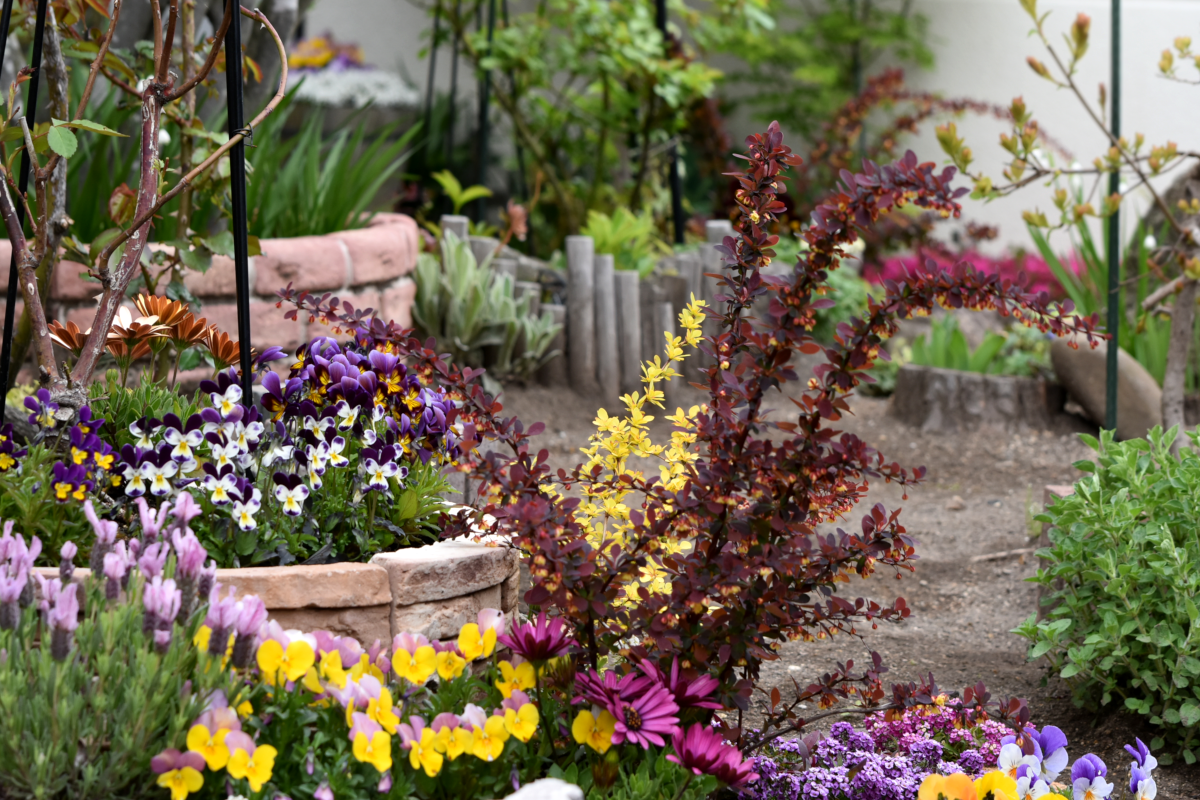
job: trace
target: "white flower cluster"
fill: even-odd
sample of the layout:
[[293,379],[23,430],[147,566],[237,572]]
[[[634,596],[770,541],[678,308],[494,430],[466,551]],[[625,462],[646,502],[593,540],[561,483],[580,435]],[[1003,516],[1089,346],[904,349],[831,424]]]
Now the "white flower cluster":
[[360,108],[369,105],[392,107],[416,107],[420,101],[420,93],[397,75],[381,69],[339,69],[335,68],[316,71],[299,71],[289,74],[288,90],[299,84],[295,99],[318,105],[331,106],[352,106]]

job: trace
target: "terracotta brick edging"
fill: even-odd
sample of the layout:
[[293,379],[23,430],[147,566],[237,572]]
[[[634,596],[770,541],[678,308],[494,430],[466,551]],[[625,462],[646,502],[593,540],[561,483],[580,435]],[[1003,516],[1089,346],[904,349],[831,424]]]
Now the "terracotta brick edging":
[[[327,291],[359,308],[373,308],[381,318],[409,327],[417,287],[409,275],[415,267],[421,241],[416,222],[405,214],[379,213],[366,227],[316,236],[260,240],[262,254],[250,258],[249,274],[252,293],[250,303],[253,345],[261,349],[275,345],[290,351],[325,328],[318,323],[309,326],[305,317],[293,322],[283,319],[284,310],[275,308],[277,291],[289,285],[320,295]],[[184,283],[202,305],[197,313],[237,339],[235,277],[232,259],[217,255],[206,273],[187,272]],[[61,322],[73,321],[83,329],[91,326],[101,286],[88,278],[86,265],[64,260],[56,267],[50,294],[48,316]],[[0,239],[0,281],[6,282],[11,253],[8,239]]]

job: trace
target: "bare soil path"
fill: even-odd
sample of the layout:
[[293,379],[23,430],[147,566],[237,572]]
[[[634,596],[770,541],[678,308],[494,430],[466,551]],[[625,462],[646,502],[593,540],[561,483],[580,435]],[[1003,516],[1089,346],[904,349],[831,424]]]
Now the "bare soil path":
[[[1092,751],[1104,759],[1118,788],[1113,797],[1126,796],[1129,758],[1122,748],[1137,735],[1148,741],[1152,731],[1137,718],[1113,709],[1094,713],[1075,708],[1065,685],[1025,658],[1026,642],[1009,632],[1035,610],[1037,586],[1024,581],[1036,573],[1036,558],[1020,555],[973,562],[972,557],[1031,547],[1039,526],[1031,518],[1040,512],[1044,485],[1071,483],[1081,474],[1070,465],[1091,453],[1073,434],[1048,432],[1016,435],[983,430],[951,437],[919,433],[888,417],[886,399],[852,398],[853,413],[837,426],[854,432],[905,466],[927,466],[926,482],[910,490],[906,501],[897,485],[873,485],[868,501],[903,510],[901,521],[919,542],[916,572],[900,581],[881,574],[847,591],[886,602],[903,595],[913,612],[908,621],[866,632],[863,639],[842,637],[810,644],[792,643],[784,647],[781,659],[766,666],[761,684],[788,692],[794,677],[803,683],[849,657],[863,663],[870,649],[880,652],[891,671],[889,679],[907,681],[931,671],[943,690],[958,690],[982,680],[995,696],[1015,695],[1029,699],[1035,724],[1056,724],[1068,734],[1072,758]],[[571,468],[592,430],[591,421],[599,404],[614,412],[618,404],[538,387],[513,388],[505,392],[504,406],[527,423],[542,421],[548,426],[538,443],[550,450],[553,467]],[[1200,800],[1200,767],[1163,767],[1158,774],[1159,799]],[[689,388],[679,401],[700,402],[702,395]],[[846,528],[859,524],[856,517],[845,522]]]

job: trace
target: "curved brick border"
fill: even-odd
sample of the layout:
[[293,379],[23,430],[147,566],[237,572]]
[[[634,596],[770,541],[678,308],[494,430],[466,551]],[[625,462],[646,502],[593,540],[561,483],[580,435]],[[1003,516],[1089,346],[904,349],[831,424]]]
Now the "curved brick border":
[[[323,235],[261,241],[262,255],[250,258],[252,344],[259,348],[275,345],[291,350],[310,337],[306,319],[284,320],[274,292],[288,284],[316,293],[331,292],[359,308],[373,308],[383,317],[409,328],[416,286],[408,275],[415,267],[421,239],[415,221],[404,214],[384,213],[376,215],[366,228]],[[199,314],[236,339],[237,331],[233,261],[216,255],[207,273],[188,273],[184,283],[202,303]],[[92,323],[99,283],[86,279],[86,266],[64,260],[57,266],[50,295],[49,317],[64,322],[71,320],[86,330]],[[6,283],[11,255],[11,244],[0,238],[0,284]]]
[[[352,636],[368,647],[376,640],[387,642],[400,632],[420,633],[436,640],[455,640],[462,625],[475,620],[479,609],[500,608],[511,620],[516,616],[519,594],[519,560],[516,550],[460,541],[446,541],[423,547],[375,555],[370,564],[344,563],[274,567],[254,567],[217,570],[217,581],[224,587],[233,587],[235,595],[257,594],[266,604],[269,615],[286,629],[327,630],[336,634]],[[37,568],[47,579],[58,575],[57,568]],[[87,569],[75,570],[77,581],[90,575]]]

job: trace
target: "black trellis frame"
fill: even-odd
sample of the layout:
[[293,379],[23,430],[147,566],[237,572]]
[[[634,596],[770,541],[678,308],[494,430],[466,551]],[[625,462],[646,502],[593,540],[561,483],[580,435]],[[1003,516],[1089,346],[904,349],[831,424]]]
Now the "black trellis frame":
[[[3,339],[0,349],[0,421],[2,423],[6,410],[6,402],[11,370],[13,327],[18,284],[17,265],[18,254],[14,248],[9,267],[9,276],[6,297]],[[32,62],[32,72],[27,90],[25,116],[28,125],[32,128],[35,120],[42,56],[42,45],[47,15],[48,0],[38,0]],[[4,61],[11,20],[12,0],[4,0],[0,16],[0,66]],[[21,169],[18,181],[20,194],[24,196],[28,188],[29,173],[31,167],[28,151],[22,146]],[[16,211],[19,224],[24,224],[24,203],[16,202]]]
[[[232,229],[234,241],[236,300],[243,402],[251,405],[253,379],[251,333],[249,306],[248,245],[245,154],[245,138],[233,146],[229,152],[231,169]],[[243,69],[241,54],[241,26],[237,8],[234,8],[234,17],[227,31],[225,40],[226,60],[228,127],[230,137],[245,130],[243,102]]]

